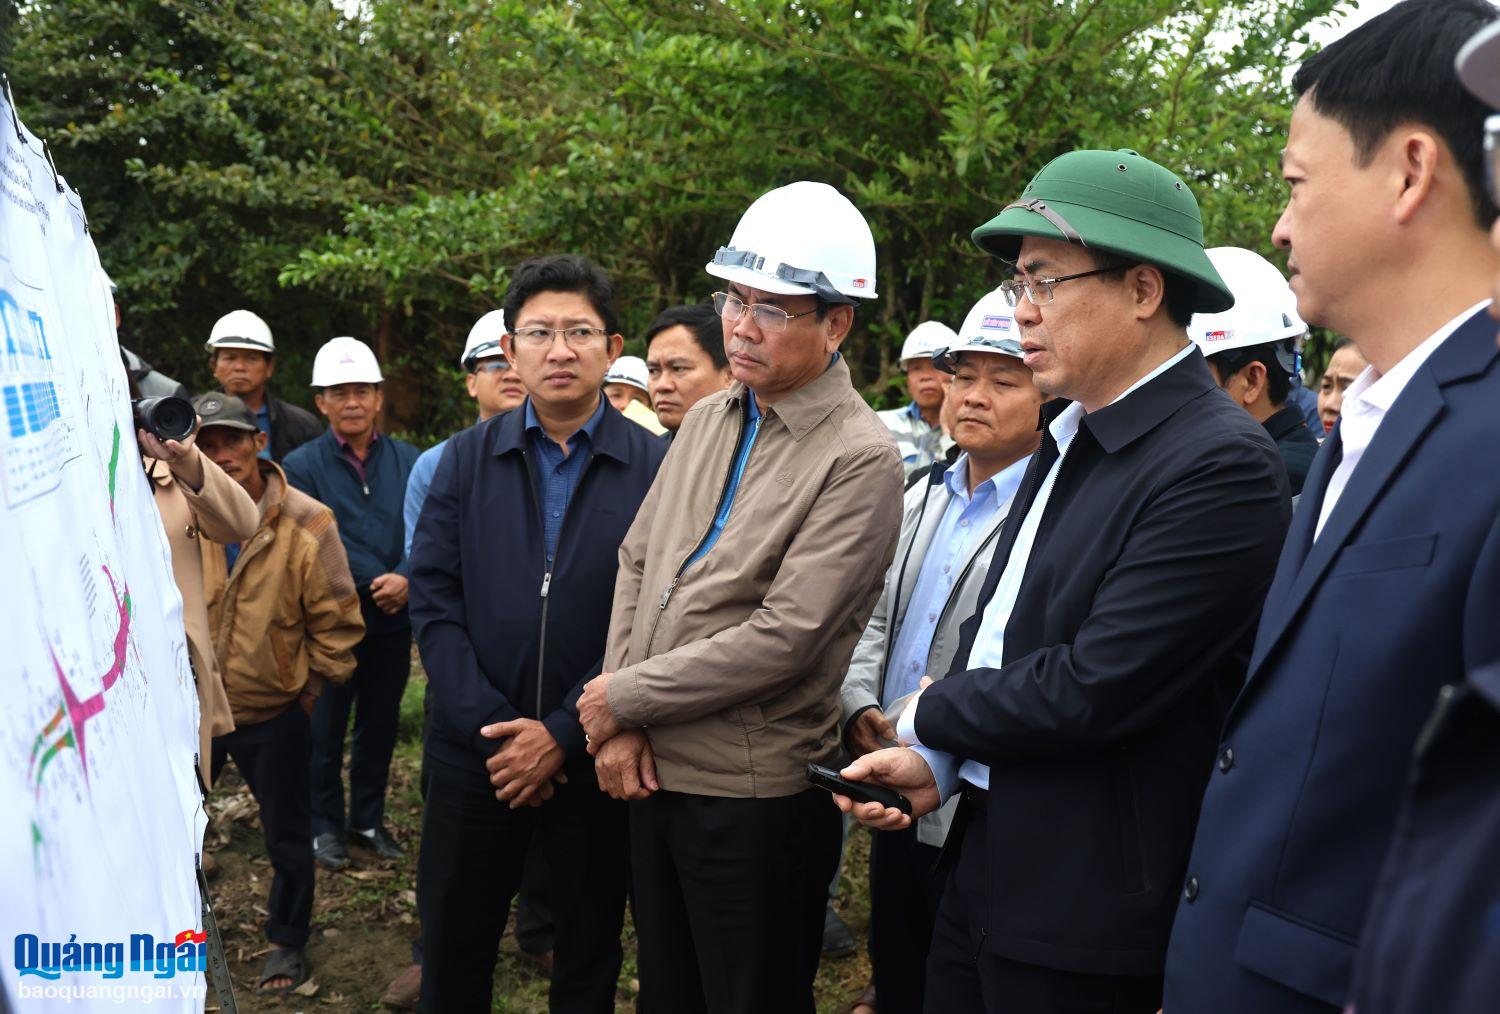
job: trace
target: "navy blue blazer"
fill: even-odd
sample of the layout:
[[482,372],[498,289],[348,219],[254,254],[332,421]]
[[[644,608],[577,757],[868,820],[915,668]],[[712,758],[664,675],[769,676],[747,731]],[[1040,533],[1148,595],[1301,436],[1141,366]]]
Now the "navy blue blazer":
[[[926,689],[916,714],[916,734],[926,745],[991,765],[985,837],[986,881],[960,884],[968,864],[957,866],[955,891],[986,900],[985,946],[1001,957],[1071,972],[1120,975],[1161,975],[1175,902],[1223,717],[1243,678],[1260,609],[1290,517],[1285,468],[1267,431],[1220,391],[1197,351],[1121,401],[1085,415],[1060,470],[1005,632],[1002,668],[964,669],[986,605],[993,595],[1024,518],[1058,450],[1048,430],[1007,517],[976,615],[963,625],[953,674]],[[1043,406],[1049,421],[1066,403]]]
[[1313,536],[1326,487],[1341,453],[1340,428],[1336,426],[1314,460],[1264,611],[1247,680],[1225,723],[1218,764],[1207,790],[1169,949],[1164,1006],[1174,1012],[1325,1012],[1348,1002],[1353,958],[1372,890],[1391,835],[1413,744],[1439,688],[1500,654],[1500,589],[1474,575],[1500,573],[1500,365],[1495,323],[1482,311],[1461,325],[1416,372],[1386,415],[1316,543]]
[[478,734],[483,725],[523,717],[540,719],[565,752],[569,770],[593,770],[575,708],[584,683],[601,671],[620,545],[654,479],[668,446],[606,403],[579,482],[563,518],[550,578],[545,562],[539,470],[525,430],[525,408],[507,412],[454,435],[445,448],[415,529],[409,566],[410,610],[420,654],[429,679],[432,710],[426,752],[439,762],[478,772],[501,744]]
[[[1403,807],[1362,935],[1354,982],[1354,998],[1358,1014],[1492,1014],[1500,1005],[1500,806],[1500,664],[1473,672],[1466,684],[1445,689],[1420,739]],[[1491,572],[1487,579],[1500,584],[1500,574]]]

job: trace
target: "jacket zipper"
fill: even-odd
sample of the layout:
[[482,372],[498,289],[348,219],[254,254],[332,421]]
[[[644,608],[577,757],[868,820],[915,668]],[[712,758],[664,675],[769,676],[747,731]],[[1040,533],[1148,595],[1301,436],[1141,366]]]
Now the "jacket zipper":
[[[548,614],[550,583],[557,564],[556,560],[549,566],[546,559],[545,537],[542,538],[541,553],[544,575],[540,589],[541,611],[539,627],[536,696],[536,720],[543,720],[543,688],[544,684],[545,644]],[[589,471],[594,456],[591,451],[586,459],[573,494],[564,510],[558,529],[558,552],[553,555],[560,555],[561,540],[571,509],[571,504],[578,494]],[[545,521],[542,515],[542,504],[535,499],[535,487],[533,487],[534,507],[536,508],[539,525],[544,533]],[[530,450],[523,452],[529,462]]]
[[[673,578],[660,597],[657,613],[653,621],[644,652],[644,657],[651,658],[651,651],[661,616],[668,604],[693,555],[712,530],[713,524],[728,488],[728,484],[732,475],[739,445],[737,440],[733,449],[724,474],[714,508],[707,525],[693,544],[692,548],[677,567]],[[753,393],[747,392],[747,396],[754,397]],[[741,422],[742,428],[744,423],[743,415]]]
[[907,565],[928,504],[933,484],[928,480],[923,496],[923,501],[915,522],[911,530],[911,538],[907,545],[898,573],[891,606],[894,613],[888,617],[886,638],[883,657],[885,661],[880,668],[876,694],[877,702],[883,701],[891,650],[894,643],[894,630],[897,625],[897,616],[893,615],[900,610],[900,597]]

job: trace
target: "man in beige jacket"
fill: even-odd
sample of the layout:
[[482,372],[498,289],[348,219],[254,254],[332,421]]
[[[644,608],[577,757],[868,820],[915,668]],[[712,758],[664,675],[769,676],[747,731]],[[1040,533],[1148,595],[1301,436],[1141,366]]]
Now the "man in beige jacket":
[[213,740],[212,766],[215,778],[230,756],[256,798],[273,871],[265,930],[271,948],[258,984],[259,992],[282,992],[305,981],[309,967],[302,951],[308,939],[314,887],[311,823],[311,737],[308,714],[326,682],[343,683],[355,670],[353,650],[365,631],[358,597],[333,515],[327,507],[289,485],[279,465],[258,456],[268,441],[250,410],[236,397],[215,392],[200,396],[194,403],[201,420],[198,441],[205,454],[244,489],[258,506],[258,527],[250,537],[224,546],[199,543],[204,589],[214,648],[236,727]]
[[833,764],[839,757],[839,684],[891,561],[901,509],[902,469],[891,435],[856,393],[838,349],[853,323],[855,301],[874,297],[875,245],[863,215],[832,187],[802,181],[757,199],[706,270],[728,284],[715,296],[734,384],[693,406],[623,544],[603,675],[589,683],[577,706],[604,791],[633,800],[630,830],[642,1011],[811,1011],[827,893],[840,850],[840,819],[828,797],[805,780],[807,763]]

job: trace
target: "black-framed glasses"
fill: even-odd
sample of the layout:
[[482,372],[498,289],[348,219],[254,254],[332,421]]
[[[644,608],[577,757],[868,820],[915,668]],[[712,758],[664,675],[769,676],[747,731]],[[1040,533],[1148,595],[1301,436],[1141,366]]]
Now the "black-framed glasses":
[[1009,306],[1018,307],[1023,292],[1028,300],[1035,306],[1041,306],[1052,302],[1054,298],[1053,287],[1064,282],[1119,271],[1128,265],[1121,264],[1058,277],[1042,277],[1003,281],[999,286]]
[[733,294],[716,291],[713,295],[713,304],[716,312],[722,319],[732,322],[740,320],[748,310],[756,327],[762,331],[772,333],[784,332],[787,328],[790,320],[816,313],[818,308],[798,313],[788,313],[781,308],[773,305],[760,303],[748,304]]
[[590,326],[577,326],[569,328],[557,329],[538,327],[527,327],[518,329],[512,332],[512,338],[518,349],[539,350],[552,344],[556,335],[561,335],[569,348],[576,351],[598,347],[607,339],[608,333],[604,329]]
[[472,363],[470,372],[493,374],[507,372],[512,369],[510,362],[503,358],[489,358]]
[[1492,114],[1486,118],[1484,126],[1484,155],[1486,188],[1492,201],[1500,205],[1500,175],[1500,114]]

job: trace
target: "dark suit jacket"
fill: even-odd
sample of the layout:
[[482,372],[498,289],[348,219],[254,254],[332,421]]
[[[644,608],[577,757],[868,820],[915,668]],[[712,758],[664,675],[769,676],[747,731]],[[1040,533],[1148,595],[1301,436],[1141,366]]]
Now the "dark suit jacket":
[[1499,656],[1500,606],[1500,467],[1496,467],[1496,441],[1500,434],[1500,367],[1495,323],[1481,312],[1454,332],[1415,374],[1387,413],[1316,543],[1313,536],[1327,484],[1341,453],[1340,427],[1335,427],[1315,459],[1265,607],[1245,688],[1228,716],[1220,748],[1230,763],[1217,766],[1205,796],[1189,871],[1193,897],[1179,907],[1169,955],[1164,1002],[1168,1011],[1263,1012],[1330,1011],[1347,1003],[1355,947],[1393,826],[1413,744],[1440,686]]
[[[1500,804],[1500,664],[1473,672],[1466,684],[1445,689],[1420,739],[1404,803],[1362,935],[1354,983],[1354,997],[1358,1014],[1492,1014],[1500,1004]],[[1487,576],[1500,583],[1500,573]]]
[[1320,445],[1307,426],[1299,409],[1289,403],[1265,420],[1263,424],[1271,438],[1275,441],[1286,468],[1291,495],[1296,496],[1302,492],[1307,473]]
[[[1003,668],[961,671],[1028,508],[1058,451],[1048,431],[1012,507],[976,615],[963,627],[956,671],[925,691],[916,715],[916,733],[926,745],[991,765],[987,882],[956,886],[988,899],[987,947],[1007,958],[1080,973],[1159,975],[1201,791],[1213,761],[1219,724],[1243,677],[1255,625],[1290,515],[1284,467],[1265,429],[1221,394],[1198,351],[1119,402],[1085,416],[1060,470],[1004,637]],[[1062,407],[1053,403],[1043,414],[1048,423]]]
[[509,411],[452,436],[447,443],[415,529],[409,565],[411,618],[431,691],[431,729],[424,746],[438,762],[478,772],[500,744],[478,735],[482,725],[524,717],[540,719],[566,754],[569,767],[591,778],[593,769],[575,707],[585,681],[600,673],[611,612],[620,545],[666,454],[667,445],[606,403],[581,476],[563,517],[554,560],[544,595],[545,553],[541,513],[541,472],[525,430],[526,411]]

